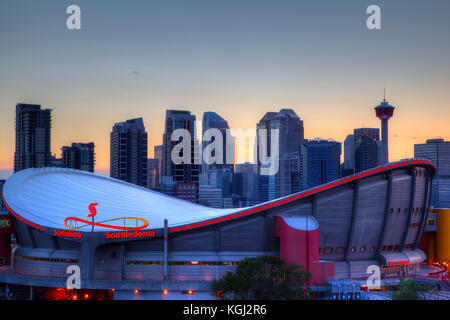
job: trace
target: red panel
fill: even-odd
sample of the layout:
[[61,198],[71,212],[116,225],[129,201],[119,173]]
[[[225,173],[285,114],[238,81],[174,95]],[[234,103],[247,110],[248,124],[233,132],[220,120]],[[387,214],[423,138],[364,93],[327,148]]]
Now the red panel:
[[276,224],[279,229],[277,233],[280,238],[280,258],[284,260],[285,263],[289,265],[293,264],[303,266],[312,276],[310,283],[310,285],[321,284],[325,283],[329,277],[334,276],[334,264],[331,262],[319,262],[319,229],[308,231],[294,229],[287,224],[282,217],[276,217]]

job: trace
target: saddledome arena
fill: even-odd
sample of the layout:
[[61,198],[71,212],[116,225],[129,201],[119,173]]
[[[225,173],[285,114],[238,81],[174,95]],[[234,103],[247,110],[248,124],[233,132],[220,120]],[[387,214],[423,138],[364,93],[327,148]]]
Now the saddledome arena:
[[[11,254],[11,271],[6,281],[12,284],[60,288],[66,288],[67,268],[72,264],[80,267],[82,289],[112,290],[119,299],[142,295],[146,298],[161,298],[161,290],[168,290],[168,297],[181,298],[186,291],[194,298],[211,299],[210,281],[222,277],[226,272],[235,270],[240,260],[265,254],[278,255],[287,262],[301,265],[312,274],[311,286],[321,286],[332,280],[367,278],[367,266],[379,265],[385,275],[398,271],[413,272],[427,257],[418,247],[422,236],[429,205],[431,182],[435,174],[435,167],[430,161],[413,159],[389,164],[337,180],[305,191],[248,208],[230,209],[215,209],[195,204],[117,180],[83,171],[60,168],[26,169],[15,174],[6,181],[3,192],[3,201],[12,215],[18,244]],[[95,217],[88,217],[91,203],[97,203]]]

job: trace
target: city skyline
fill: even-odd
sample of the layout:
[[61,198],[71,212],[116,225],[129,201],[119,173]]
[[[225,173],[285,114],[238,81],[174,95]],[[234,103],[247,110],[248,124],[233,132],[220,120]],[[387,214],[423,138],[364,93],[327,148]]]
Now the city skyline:
[[79,1],[83,17],[83,28],[78,31],[68,31],[64,26],[66,4],[28,4],[25,11],[23,1],[5,1],[0,4],[0,67],[2,71],[0,78],[0,178],[7,178],[12,171],[14,151],[14,106],[18,103],[36,103],[52,109],[52,154],[60,155],[60,148],[75,141],[96,143],[96,172],[109,175],[109,132],[115,122],[142,117],[149,134],[148,145],[149,157],[153,157],[153,146],[162,144],[165,109],[189,110],[199,118],[206,111],[216,112],[228,122],[231,128],[254,129],[264,113],[291,107],[304,122],[306,138],[333,138],[341,143],[357,127],[380,128],[379,119],[375,118],[373,108],[381,102],[385,84],[387,100],[396,107],[396,115],[390,121],[390,161],[413,157],[415,143],[424,143],[428,137],[450,140],[450,131],[445,120],[450,118],[449,62],[450,42],[448,38],[450,13],[448,2],[438,1],[439,5],[428,6],[418,1],[378,2],[383,12],[383,30],[369,31],[365,26],[367,4],[354,1],[340,4],[322,0],[316,5],[289,1],[282,5],[259,0],[257,9],[251,1],[245,4],[231,1],[226,4],[209,4],[203,1],[194,1],[189,5],[150,4],[137,1],[135,7],[124,10],[122,6],[99,1],[95,3]]

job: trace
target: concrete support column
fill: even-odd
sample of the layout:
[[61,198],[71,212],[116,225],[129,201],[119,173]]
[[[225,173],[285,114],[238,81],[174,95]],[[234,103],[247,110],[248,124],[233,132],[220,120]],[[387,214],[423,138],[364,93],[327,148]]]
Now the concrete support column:
[[167,280],[168,276],[168,221],[166,218],[164,221],[164,256],[163,275],[163,279],[166,280]]

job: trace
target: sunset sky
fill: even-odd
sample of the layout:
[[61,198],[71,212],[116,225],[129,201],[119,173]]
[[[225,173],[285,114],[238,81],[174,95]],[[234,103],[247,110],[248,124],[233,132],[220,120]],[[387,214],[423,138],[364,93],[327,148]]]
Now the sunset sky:
[[[264,113],[292,107],[304,122],[306,138],[333,138],[341,142],[357,127],[380,127],[373,108],[382,100],[384,84],[388,101],[396,107],[395,114],[390,121],[390,161],[413,156],[413,145],[438,136],[450,141],[450,0],[421,1],[331,0],[304,1],[298,0],[228,0],[64,1],[60,0],[46,1],[2,0],[0,4],[0,179],[8,177],[13,166],[15,105],[20,102],[40,104],[52,109],[52,153],[61,156],[61,146],[76,142],[96,142],[97,172],[105,174],[109,168],[109,134],[114,123],[142,116],[149,135],[149,157],[153,156],[153,146],[162,143],[165,109],[188,109],[200,120],[204,111],[214,111],[226,119],[232,128],[253,129]],[[366,25],[366,8],[371,4],[378,4],[382,11],[382,30],[367,30]],[[66,7],[74,3],[81,7],[81,30],[67,30],[66,25]]]

